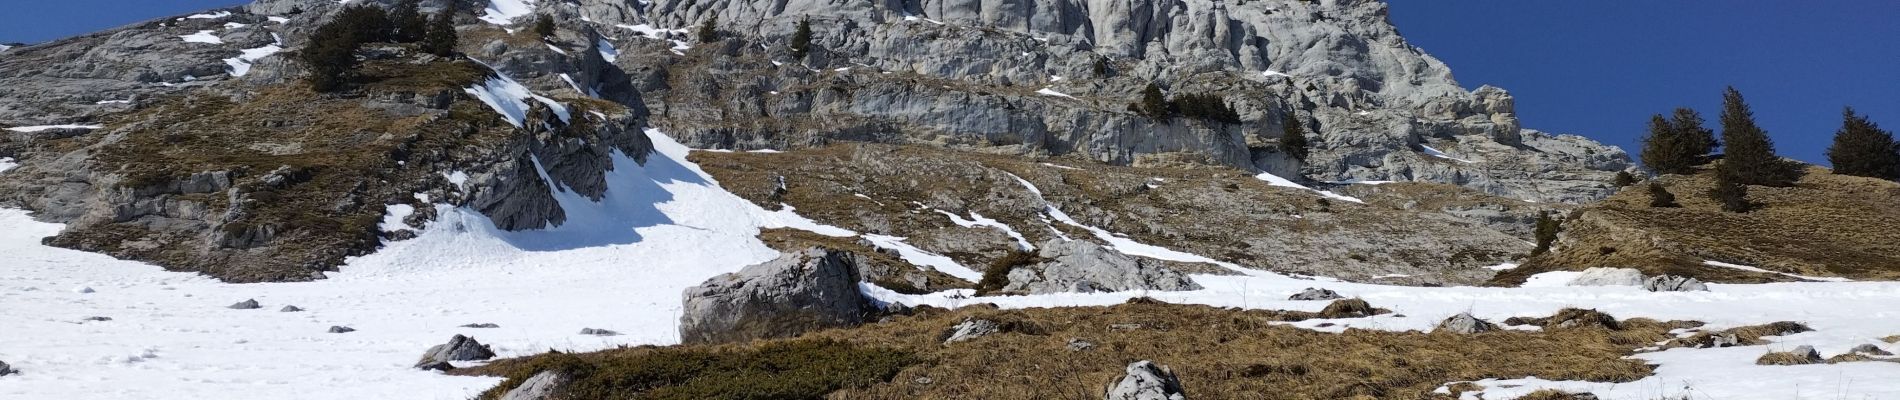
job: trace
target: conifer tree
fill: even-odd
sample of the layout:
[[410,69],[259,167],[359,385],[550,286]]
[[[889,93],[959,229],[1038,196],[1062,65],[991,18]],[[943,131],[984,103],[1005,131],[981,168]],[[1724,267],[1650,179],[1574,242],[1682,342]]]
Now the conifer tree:
[[1164,120],[1168,118],[1169,114],[1169,106],[1165,96],[1158,85],[1151,82],[1143,89],[1140,101],[1134,107],[1140,114],[1156,120]]
[[1738,213],[1744,213],[1750,211],[1751,205],[1746,199],[1747,187],[1732,176],[1732,172],[1719,169],[1715,174],[1715,184],[1708,194],[1721,206],[1723,211]]
[[556,27],[553,18],[544,14],[542,14],[537,16],[533,30],[540,37],[545,38],[554,36]]
[[702,24],[697,31],[698,40],[703,43],[709,43],[719,41],[718,24],[718,15],[712,14]]
[[1612,183],[1615,187],[1620,188],[1630,186],[1636,182],[1634,176],[1626,171],[1618,171],[1614,177]]
[[1834,167],[1834,173],[1838,174],[1886,179],[1900,179],[1900,145],[1897,145],[1892,133],[1881,129],[1864,115],[1859,115],[1850,107],[1843,110],[1843,125],[1836,133],[1833,143],[1827,151],[1828,160]]
[[1283,120],[1283,131],[1279,142],[1282,149],[1296,160],[1305,161],[1310,154],[1310,144],[1306,137],[1303,125],[1299,119],[1289,112]]
[[389,12],[389,19],[394,26],[392,37],[393,41],[404,43],[414,43],[426,39],[429,20],[419,10],[419,0],[401,0]]
[[1782,159],[1776,155],[1772,141],[1767,135],[1753,120],[1752,112],[1738,91],[1730,87],[1725,90],[1723,110],[1720,117],[1722,128],[1722,141],[1725,145],[1725,153],[1720,167],[1728,174],[1727,178],[1741,185],[1756,185],[1776,187],[1791,187],[1801,175],[1800,165]]
[[802,59],[809,53],[812,34],[809,19],[805,18],[799,22],[795,31],[790,40],[789,48],[794,57]]
[[1549,251],[1557,238],[1560,226],[1558,221],[1552,218],[1548,211],[1540,213],[1536,222],[1534,234],[1536,242],[1536,246],[1532,253],[1533,256],[1543,254]]
[[1696,158],[1686,140],[1670,121],[1659,114],[1652,116],[1649,126],[1649,134],[1643,138],[1640,158],[1644,165],[1657,174],[1692,174],[1697,163]]
[[343,89],[348,80],[348,75],[356,66],[355,52],[362,43],[385,40],[389,37],[389,25],[387,16],[382,10],[366,5],[347,6],[331,20],[317,28],[310,36],[309,43],[299,52],[298,56],[310,73],[308,80],[314,91],[327,92]]
[[1680,152],[1692,156],[1696,165],[1706,163],[1710,155],[1714,153],[1719,146],[1714,131],[1706,127],[1704,118],[1692,108],[1682,107],[1676,109],[1671,118],[1670,124],[1677,136],[1683,141],[1679,144],[1684,147]]
[[453,55],[459,39],[454,24],[454,11],[452,7],[445,7],[430,20],[424,42],[424,50],[437,56],[446,57]]
[[1664,186],[1659,182],[1652,180],[1648,185],[1647,190],[1651,198],[1650,207],[1667,208],[1679,207],[1675,197],[1672,193],[1668,192]]

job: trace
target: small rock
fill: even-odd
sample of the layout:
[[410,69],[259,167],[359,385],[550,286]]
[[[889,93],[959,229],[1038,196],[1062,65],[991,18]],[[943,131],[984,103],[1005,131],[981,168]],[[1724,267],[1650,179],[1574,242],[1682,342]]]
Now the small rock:
[[934,383],[934,379],[927,377],[920,377],[913,380],[914,383],[921,385],[926,385]]
[[620,333],[611,330],[591,328],[584,328],[579,333],[583,335],[606,336],[616,336]]
[[356,330],[350,327],[342,326],[331,326],[328,331],[330,333],[346,333],[353,332]]
[[1334,291],[1327,289],[1313,288],[1309,287],[1302,291],[1289,297],[1288,300],[1305,301],[1333,300],[1342,299],[1343,297]]
[[88,294],[97,292],[93,288],[87,287],[82,286],[74,289],[73,292],[81,294]]
[[1083,351],[1091,349],[1094,347],[1094,343],[1078,338],[1071,338],[1068,342],[1067,348],[1072,351]]
[[287,305],[281,309],[280,308],[280,312],[300,312],[305,310],[293,305]]
[[108,321],[112,321],[113,319],[109,317],[99,316],[91,316],[93,317],[88,317],[83,320],[88,321],[97,321],[101,322]]
[[568,375],[552,370],[547,370],[535,374],[501,396],[499,400],[548,400],[555,399],[555,393],[572,381]]
[[1137,323],[1123,323],[1119,324],[1112,324],[1108,327],[1112,330],[1137,330],[1142,328],[1142,325]]
[[19,372],[11,369],[10,365],[0,360],[0,376],[3,376]]
[[452,364],[446,361],[427,361],[422,363],[417,364],[416,368],[424,370],[447,371],[451,370],[455,368]]
[[965,341],[1001,332],[1001,325],[993,321],[982,319],[967,319],[953,327],[951,332],[943,343],[947,344]]
[[1187,400],[1186,395],[1178,379],[1168,367],[1156,365],[1147,359],[1129,364],[1126,368],[1126,375],[1106,389],[1105,400]]
[[1651,292],[1674,291],[1709,291],[1707,285],[1694,278],[1676,276],[1672,275],[1661,275],[1645,279],[1643,285],[1644,289]]
[[491,359],[496,356],[489,347],[480,343],[473,338],[461,335],[454,335],[447,343],[431,347],[416,364],[416,368],[429,369],[432,364],[438,362],[485,360]]
[[1434,332],[1445,332],[1459,334],[1472,334],[1499,330],[1498,326],[1492,323],[1476,317],[1467,312],[1458,314],[1443,321],[1434,329]]
[[461,325],[460,327],[467,328],[476,328],[481,329],[498,328],[499,325],[492,323],[472,323],[470,324]]
[[1894,354],[1884,350],[1872,344],[1861,344],[1851,349],[1850,352],[1871,355],[1886,356]]
[[233,309],[257,309],[262,307],[256,300],[252,299],[247,300],[230,305],[228,308]]

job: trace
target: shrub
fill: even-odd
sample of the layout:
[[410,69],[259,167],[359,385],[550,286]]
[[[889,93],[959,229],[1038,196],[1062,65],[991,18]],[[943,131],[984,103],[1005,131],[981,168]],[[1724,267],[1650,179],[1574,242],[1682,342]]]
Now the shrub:
[[718,31],[718,16],[714,14],[708,16],[708,19],[701,24],[697,31],[698,40],[703,43],[709,43],[718,41],[720,39]]
[[1619,188],[1627,187],[1637,182],[1634,176],[1626,171],[1619,171],[1614,177],[1612,183],[1615,186]]
[[1299,119],[1289,112],[1285,117],[1283,123],[1283,130],[1280,140],[1280,145],[1282,149],[1295,159],[1305,161],[1310,154],[1310,144],[1307,140],[1304,127]]
[[1185,94],[1172,101],[1172,108],[1183,117],[1232,124],[1241,122],[1239,115],[1221,96],[1207,93]]
[[543,14],[538,16],[535,22],[533,30],[537,35],[544,38],[554,36],[556,27],[552,17]]
[[1169,117],[1169,110],[1168,101],[1157,84],[1149,83],[1143,90],[1140,98],[1137,103],[1132,104],[1130,108],[1136,111],[1140,114],[1159,121],[1166,121]]
[[353,5],[345,8],[330,21],[318,27],[310,37],[309,43],[297,56],[309,70],[310,75],[307,79],[314,90],[321,92],[335,91],[344,87],[348,80],[348,75],[356,66],[355,52],[363,43],[388,40],[390,36],[390,23],[387,15],[377,7],[365,5]]
[[1035,254],[1025,251],[1012,251],[995,260],[986,268],[980,280],[975,287],[977,295],[984,296],[1001,289],[1009,284],[1008,274],[1016,268],[1036,263],[1039,259]]
[[446,57],[454,54],[458,39],[453,20],[455,15],[451,6],[440,11],[430,22],[423,47],[425,51],[438,56]]
[[1675,197],[1672,193],[1668,192],[1665,187],[1658,182],[1653,181],[1648,184],[1648,193],[1651,198],[1650,207],[1668,208],[1679,207]]
[[902,350],[872,347],[831,340],[795,340],[767,343],[755,347],[730,349],[699,347],[677,347],[631,350],[632,354],[585,358],[558,353],[540,356],[509,369],[506,382],[483,394],[482,398],[495,398],[541,371],[553,370],[569,374],[573,381],[561,390],[560,398],[717,399],[818,399],[839,389],[864,387],[888,381],[900,370],[918,361],[911,353]]
[[812,34],[809,19],[805,18],[800,20],[795,31],[790,40],[789,48],[794,57],[802,59],[809,53]]
[[1738,213],[1744,213],[1750,211],[1753,206],[1746,200],[1747,188],[1730,172],[1724,169],[1718,170],[1715,176],[1715,184],[1708,194],[1718,203],[1723,211]]
[[1549,251],[1552,245],[1557,238],[1560,226],[1558,221],[1552,218],[1549,212],[1541,212],[1536,221],[1534,231],[1534,237],[1536,242],[1536,246],[1532,253],[1533,256],[1543,254]]

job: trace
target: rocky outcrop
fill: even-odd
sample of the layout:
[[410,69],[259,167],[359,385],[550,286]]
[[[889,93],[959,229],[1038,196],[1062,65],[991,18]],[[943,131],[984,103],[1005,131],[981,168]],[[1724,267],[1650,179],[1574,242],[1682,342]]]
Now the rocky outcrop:
[[1142,360],[1129,364],[1126,368],[1124,376],[1109,385],[1104,398],[1108,400],[1184,400],[1188,398],[1179,380],[1171,370],[1147,360]]
[[1642,286],[1644,282],[1643,274],[1639,270],[1627,268],[1591,268],[1586,270],[1569,282],[1569,286]]
[[537,373],[510,390],[501,395],[500,400],[555,400],[557,392],[573,380],[570,376],[558,371],[549,370]]
[[247,300],[236,303],[226,307],[232,309],[244,310],[261,308],[261,305],[254,299],[247,299]]
[[1129,256],[1087,241],[1058,239],[1046,242],[1039,246],[1039,257],[1048,261],[1012,270],[1008,275],[1009,283],[1001,290],[1005,292],[1036,294],[1070,292],[1083,293],[1145,290],[1172,291],[1196,290],[1202,288],[1184,274],[1164,267],[1154,260]]
[[1328,289],[1318,288],[1311,288],[1309,287],[1289,297],[1288,300],[1297,301],[1313,301],[1336,300],[1344,298],[1336,292]]
[[1498,330],[1500,328],[1495,324],[1478,318],[1467,312],[1459,314],[1442,321],[1432,332],[1442,332],[1458,334],[1473,334]]
[[1002,332],[1002,325],[992,320],[971,318],[953,326],[943,341],[945,345],[969,340]]
[[1672,275],[1659,275],[1647,278],[1643,282],[1642,287],[1646,290],[1653,292],[1674,291],[1709,291],[1707,285],[1694,278],[1684,277]]
[[785,254],[774,260],[747,267],[735,273],[723,274],[685,291],[683,313],[679,330],[684,343],[719,343],[794,336],[818,329],[854,326],[865,322],[867,314],[877,309],[860,292],[855,256],[850,253],[818,248]]
[[464,361],[487,360],[497,356],[492,350],[475,339],[458,334],[453,336],[447,343],[431,347],[417,363],[415,368],[430,369],[436,369],[447,364],[452,361]]

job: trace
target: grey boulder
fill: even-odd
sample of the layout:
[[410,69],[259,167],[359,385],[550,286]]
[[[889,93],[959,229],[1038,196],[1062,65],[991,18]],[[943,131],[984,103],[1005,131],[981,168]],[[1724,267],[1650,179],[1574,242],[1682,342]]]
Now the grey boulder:
[[247,300],[230,305],[228,308],[233,309],[257,309],[262,307],[256,300],[252,299],[247,299]]
[[1084,293],[1147,290],[1171,291],[1196,290],[1203,288],[1181,273],[1165,267],[1155,260],[1132,257],[1088,241],[1053,239],[1041,245],[1038,255],[1047,261],[1013,270],[1008,274],[1009,282],[1001,291],[1013,293],[1042,294],[1072,292]]
[[3,361],[0,361],[0,376],[3,376],[19,372],[12,369],[11,366]]
[[1183,400],[1187,398],[1180,382],[1170,369],[1147,360],[1130,363],[1126,368],[1126,373],[1121,379],[1109,386],[1106,392],[1105,400]]
[[1443,332],[1461,334],[1472,334],[1493,331],[1500,329],[1497,325],[1474,316],[1467,312],[1458,314],[1443,321],[1434,329],[1434,332]]
[[976,338],[990,335],[998,333],[1002,331],[1002,326],[998,323],[994,321],[983,319],[973,319],[967,319],[952,328],[943,343],[948,344],[972,340]]
[[555,399],[557,392],[571,381],[570,377],[560,372],[549,370],[535,374],[501,396],[499,400],[548,400]]
[[451,361],[462,361],[485,360],[493,358],[497,355],[486,345],[482,344],[473,338],[455,334],[447,343],[431,347],[419,361],[416,365],[417,368],[426,369],[437,369]]
[[1859,353],[1868,355],[1885,356],[1894,355],[1892,353],[1882,349],[1872,344],[1861,344],[1851,349],[1850,352],[1855,353]]
[[472,323],[459,326],[465,328],[474,328],[481,329],[498,328],[499,325],[492,323]]
[[776,259],[712,278],[700,285],[685,290],[683,313],[679,329],[683,343],[720,343],[795,336],[809,331],[855,326],[866,322],[866,315],[878,309],[861,294],[856,257],[852,253],[816,247],[785,254]]
[[621,334],[611,330],[591,328],[583,328],[579,333],[583,335],[604,336],[615,336]]
[[1288,300],[1303,301],[1311,301],[1334,300],[1345,298],[1336,292],[1328,289],[1318,288],[1311,288],[1309,287],[1300,292],[1289,297]]
[[287,305],[280,309],[280,312],[300,312],[305,310],[301,308],[293,305]]
[[1642,286],[1645,278],[1639,270],[1628,268],[1607,268],[1599,267],[1585,270],[1570,282],[1568,286]]
[[1673,291],[1709,291],[1707,285],[1694,278],[1671,275],[1661,275],[1645,279],[1642,285],[1644,289],[1652,292]]
[[345,326],[333,326],[328,329],[328,333],[345,333],[354,332],[355,329]]

